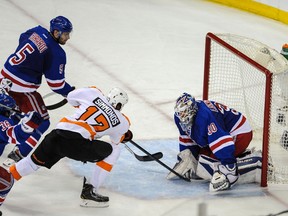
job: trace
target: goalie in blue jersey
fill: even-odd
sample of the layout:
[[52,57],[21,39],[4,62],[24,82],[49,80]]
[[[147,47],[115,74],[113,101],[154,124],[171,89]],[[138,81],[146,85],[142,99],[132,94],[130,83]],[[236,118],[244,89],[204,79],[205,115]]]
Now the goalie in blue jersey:
[[[61,45],[65,45],[70,38],[70,34],[73,28],[71,23],[66,17],[58,16],[50,21],[50,29],[48,30],[40,25],[36,27],[29,29],[20,35],[18,46],[14,52],[8,57],[0,74],[0,78],[9,91],[9,95],[15,100],[20,110],[25,113],[32,111],[38,112],[44,120],[37,130],[41,133],[31,135],[26,141],[26,145],[18,146],[8,156],[8,158],[13,159],[5,162],[9,166],[14,161],[18,161],[29,153],[36,145],[42,134],[48,129],[50,124],[49,115],[42,97],[37,91],[42,82],[43,75],[52,91],[64,97],[75,88],[71,86],[65,81],[65,76],[66,54]],[[20,152],[18,148],[21,148]]]
[[[174,119],[179,132],[179,146],[180,152],[178,155],[178,161],[173,169],[180,174],[190,179],[201,179],[210,180],[209,191],[217,191],[229,189],[238,181],[239,174],[243,175],[243,182],[255,182],[259,181],[259,175],[261,171],[261,152],[249,151],[247,149],[252,139],[252,130],[245,116],[239,112],[215,101],[205,100],[197,100],[189,94],[184,93],[176,100]],[[166,179],[172,179],[176,177],[175,173],[170,172]],[[250,160],[245,160],[248,156]]]

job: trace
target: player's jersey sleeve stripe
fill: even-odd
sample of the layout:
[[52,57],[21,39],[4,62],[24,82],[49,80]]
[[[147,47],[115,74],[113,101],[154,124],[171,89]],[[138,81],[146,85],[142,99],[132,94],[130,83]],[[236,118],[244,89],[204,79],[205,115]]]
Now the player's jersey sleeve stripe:
[[17,144],[17,140],[15,136],[14,129],[13,131],[14,127],[11,127],[7,129],[6,133],[9,139],[8,138],[8,142],[13,144]]
[[191,138],[187,136],[180,135],[179,138],[179,144],[185,146],[193,146],[198,145],[192,140],[191,139]]
[[34,137],[30,136],[25,142],[26,143],[33,148],[36,146],[37,142],[37,141]]
[[62,89],[65,85],[65,79],[57,80],[51,80],[46,78],[47,82],[49,86],[52,90],[57,90]]
[[226,136],[222,137],[213,142],[209,144],[210,148],[214,154],[218,151],[225,147],[229,146],[234,144],[233,139],[231,136]]

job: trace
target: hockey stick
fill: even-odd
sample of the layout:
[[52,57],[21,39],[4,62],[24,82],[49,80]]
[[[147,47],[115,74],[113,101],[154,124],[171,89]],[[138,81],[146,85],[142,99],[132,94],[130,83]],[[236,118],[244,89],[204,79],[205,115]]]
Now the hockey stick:
[[23,113],[19,110],[12,108],[0,103],[0,106],[6,109],[14,112],[23,116],[26,114],[24,113]]
[[132,140],[128,141],[133,144],[136,147],[146,154],[150,157],[152,158],[161,165],[167,169],[171,172],[173,173],[180,178],[186,181],[190,182],[190,179],[187,178],[181,175],[165,164],[157,158],[156,158],[151,154],[147,151]]
[[57,103],[50,105],[48,105],[46,106],[47,110],[53,110],[59,108],[63,106],[67,103],[67,99],[63,99],[63,100]]
[[[66,98],[65,98],[60,101],[54,104],[48,105],[46,105],[47,110],[53,110],[59,108],[63,106],[68,102]],[[56,94],[55,92],[51,92],[43,96],[43,99],[47,98]]]
[[150,155],[154,156],[152,157],[151,157],[148,155],[141,156],[135,153],[128,145],[124,143],[125,147],[130,153],[134,155],[137,160],[145,162],[147,161],[151,161],[156,160],[153,158],[155,158],[159,159],[163,157],[163,153],[162,152],[158,152]]

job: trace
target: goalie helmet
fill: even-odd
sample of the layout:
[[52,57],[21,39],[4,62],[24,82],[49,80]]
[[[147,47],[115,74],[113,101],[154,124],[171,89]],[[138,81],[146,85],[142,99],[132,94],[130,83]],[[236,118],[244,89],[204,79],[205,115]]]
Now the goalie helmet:
[[[5,116],[8,117],[14,112],[9,109],[9,108],[13,109],[17,108],[17,106],[15,100],[13,98],[6,94],[0,94],[0,114]],[[1,106],[2,105],[4,106]]]
[[176,101],[176,104],[174,108],[175,114],[179,119],[181,123],[186,124],[193,124],[194,117],[196,114],[198,110],[198,107],[196,101],[194,97],[187,93],[183,93]]
[[72,23],[66,18],[62,16],[57,16],[57,17],[51,20],[50,23],[50,30],[51,34],[54,30],[57,30],[61,32],[60,35],[63,32],[71,32],[73,29]]
[[117,87],[113,88],[112,88],[108,94],[107,99],[108,101],[115,109],[120,111],[123,107],[128,101],[128,97],[127,93],[123,90]]

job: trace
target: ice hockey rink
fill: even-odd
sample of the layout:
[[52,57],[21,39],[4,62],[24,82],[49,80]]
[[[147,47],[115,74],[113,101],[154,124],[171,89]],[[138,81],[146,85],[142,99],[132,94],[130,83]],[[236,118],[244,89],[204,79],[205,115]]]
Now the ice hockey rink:
[[[188,92],[201,99],[202,93],[205,36],[208,32],[237,34],[252,38],[279,50],[283,43],[288,42],[288,27],[282,23],[246,12],[202,0],[40,0],[0,0],[0,62],[1,68],[7,57],[16,48],[19,35],[24,31],[39,24],[48,28],[50,19],[60,15],[68,17],[73,24],[74,28],[71,38],[64,47],[67,55],[66,77],[68,82],[78,88],[94,85],[98,87],[106,94],[110,88],[117,86],[126,90],[129,96],[129,102],[122,111],[130,118],[135,141],[151,153],[161,151],[165,155],[161,160],[170,167],[174,165],[178,148],[178,133],[172,118],[175,99],[184,91]],[[214,194],[209,192],[207,183],[188,183],[181,180],[169,181],[165,179],[168,171],[156,162],[140,162],[123,147],[121,157],[99,193],[110,196],[110,208],[83,208],[79,206],[83,174],[88,175],[92,164],[84,165],[65,158],[50,170],[43,168],[36,173],[26,177],[16,183],[0,210],[7,216],[90,216],[94,215],[111,216],[185,216],[244,216],[266,216],[288,210],[288,185],[272,185],[267,188],[260,188],[258,184],[237,185],[231,190]],[[51,130],[62,116],[74,112],[72,107],[65,105],[64,107],[51,111]],[[44,95],[50,92],[43,78],[43,86],[38,90]],[[2,157],[2,161],[12,147],[8,146]],[[46,99],[48,103],[59,98],[53,96]],[[139,156],[144,154],[128,144]]]

